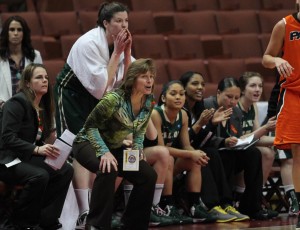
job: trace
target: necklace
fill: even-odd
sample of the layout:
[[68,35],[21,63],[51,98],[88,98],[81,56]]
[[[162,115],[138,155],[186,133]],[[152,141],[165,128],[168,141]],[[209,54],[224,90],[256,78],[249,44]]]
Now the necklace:
[[19,69],[18,72],[16,73],[16,77],[19,81],[21,78],[21,74]]
[[38,130],[36,140],[40,140],[42,136],[43,130],[43,126],[42,121],[39,110],[37,109],[36,109],[38,121]]
[[[128,99],[129,106],[131,110],[132,122],[132,131],[133,129],[132,133],[134,138],[138,130],[138,128],[139,126],[142,121],[141,113],[143,106],[143,98],[141,98],[139,112],[138,110],[136,117],[133,110],[133,106],[130,99],[129,101]],[[132,144],[134,143],[134,139],[133,138],[133,142]],[[136,119],[137,117],[137,121]]]
[[24,68],[24,62],[23,57],[20,61],[19,65],[17,65],[16,61],[14,65],[14,66],[16,73],[16,77],[19,81],[21,79],[21,75],[22,71]]

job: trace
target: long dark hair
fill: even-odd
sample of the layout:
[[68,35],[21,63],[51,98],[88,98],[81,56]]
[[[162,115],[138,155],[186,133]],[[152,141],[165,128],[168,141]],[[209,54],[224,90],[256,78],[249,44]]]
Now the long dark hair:
[[239,84],[238,80],[232,77],[226,77],[224,78],[219,82],[218,87],[218,91],[222,92],[228,88],[232,88],[231,87],[235,86],[239,88],[240,88],[240,84]]
[[115,13],[122,12],[126,11],[128,13],[129,11],[127,7],[123,4],[118,2],[114,2],[108,3],[110,2],[104,2],[100,7],[100,8],[98,12],[98,16],[97,25],[105,29],[103,22],[105,20],[108,22],[110,22],[113,17]]
[[[185,90],[188,83],[195,73],[196,74],[200,75],[204,80],[203,74],[199,72],[193,71],[188,71],[181,75],[180,79],[179,79],[184,87]],[[195,105],[190,109],[193,111],[191,111],[197,118],[200,117],[200,116],[204,109],[205,109],[203,100],[199,101],[196,101]],[[185,109],[187,109],[187,106],[186,107],[185,105]],[[186,101],[186,105],[187,105],[187,100]]]
[[160,106],[164,104],[163,99],[162,101],[162,96],[166,97],[167,92],[172,85],[174,84],[178,84],[182,86],[184,89],[184,87],[181,81],[179,80],[173,80],[171,81],[170,81],[164,85],[161,93],[159,97],[158,104]]
[[23,31],[22,48],[23,55],[27,58],[32,62],[34,61],[35,55],[34,49],[31,43],[31,31],[27,23],[24,18],[21,17],[16,15],[17,16],[12,16],[7,19],[3,24],[2,29],[0,36],[0,57],[4,60],[8,59],[7,58],[7,53],[9,53],[9,27],[12,21],[16,21],[20,23],[22,27]]
[[27,99],[32,105],[34,108],[42,111],[43,131],[43,136],[47,138],[50,134],[51,130],[54,126],[54,118],[55,110],[54,101],[53,97],[51,83],[50,85],[48,81],[48,88],[47,93],[42,96],[39,108],[35,108],[34,104],[34,100],[36,96],[34,91],[30,88],[27,86],[33,76],[33,73],[36,68],[40,67],[45,69],[46,70],[45,66],[42,64],[32,63],[28,65],[27,65],[22,73],[22,76],[20,80],[20,86],[19,91],[24,93]]

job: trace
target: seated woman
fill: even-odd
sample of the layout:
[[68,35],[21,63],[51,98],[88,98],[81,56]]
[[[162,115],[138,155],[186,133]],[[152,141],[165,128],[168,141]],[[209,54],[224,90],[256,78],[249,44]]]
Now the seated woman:
[[236,79],[228,77],[221,80],[218,85],[217,96],[214,96],[204,99],[204,104],[205,108],[210,109],[212,108],[217,109],[222,106],[224,109],[232,108],[233,112],[229,120],[220,122],[215,128],[216,137],[211,140],[216,147],[229,147],[229,149],[219,151],[223,164],[227,180],[231,187],[233,187],[233,179],[236,174],[244,170],[245,191],[240,201],[239,211],[250,216],[253,219],[266,219],[274,217],[270,210],[264,209],[261,208],[262,196],[262,164],[260,151],[254,146],[250,146],[249,148],[242,150],[234,150],[230,148],[235,146],[238,140],[243,134],[242,118],[242,113],[238,107],[236,106],[240,98],[241,91],[239,83]]
[[259,73],[253,72],[246,72],[239,78],[239,82],[241,89],[242,94],[239,101],[237,105],[241,110],[243,114],[243,135],[254,133],[256,138],[260,139],[256,144],[257,148],[259,149],[262,154],[263,172],[263,183],[265,183],[269,175],[274,159],[275,154],[273,149],[269,148],[273,145],[274,137],[267,136],[268,133],[275,130],[276,120],[275,116],[269,119],[269,121],[264,125],[260,127],[258,116],[258,109],[256,103],[259,101],[262,94],[263,86],[263,81],[262,77]]
[[232,108],[225,110],[221,107],[216,110],[214,108],[208,109],[204,109],[203,98],[205,91],[205,82],[202,74],[197,72],[189,71],[181,76],[180,80],[185,87],[186,101],[184,108],[189,117],[189,132],[192,145],[195,149],[200,149],[206,152],[210,159],[208,166],[202,168],[202,183],[201,198],[209,210],[209,213],[214,214],[217,218],[216,222],[224,222],[249,220],[249,217],[238,212],[232,205],[233,201],[231,188],[230,188],[226,178],[223,165],[217,148],[209,146],[210,140],[213,135],[212,131],[209,128],[208,123],[216,125],[222,121],[229,119],[232,112]]
[[[174,224],[174,220],[168,217],[164,211],[160,208],[158,204],[159,204],[163,188],[164,188],[164,184],[168,169],[169,152],[167,148],[163,146],[157,145],[158,139],[157,131],[151,119],[150,119],[146,130],[144,142],[144,151],[145,159],[153,168],[157,174],[157,178],[153,200],[153,205],[151,209],[150,219],[149,226],[165,226]],[[125,202],[125,206],[127,205],[129,198],[131,192],[134,186],[125,182],[124,188]],[[128,147],[132,147],[132,134],[127,139],[123,141],[123,144]],[[119,183],[116,183],[116,189],[119,185]]]
[[[275,156],[275,151],[270,147],[273,146],[274,137],[268,136],[268,133],[275,130],[276,120],[275,116],[270,118],[262,127],[259,123],[259,119],[258,108],[256,102],[259,101],[262,94],[263,88],[263,78],[259,73],[255,72],[246,72],[239,78],[239,82],[242,94],[237,105],[243,114],[242,127],[243,125],[243,135],[254,134],[254,137],[259,140],[256,144],[256,146],[260,151],[262,155],[263,182],[263,186],[266,182],[272,167]],[[240,194],[244,189],[242,174],[238,174],[237,181],[238,185],[236,190],[236,194]],[[295,199],[296,197],[295,193],[294,195]]]
[[52,96],[52,91],[48,81],[47,73],[43,65],[39,64],[29,64],[24,70],[20,82],[20,92],[15,95],[4,104],[3,108],[2,127],[0,145],[0,179],[6,183],[16,185],[24,186],[19,195],[10,220],[16,229],[26,229],[30,230],[39,229],[39,225],[44,229],[51,230],[58,229],[63,226],[57,221],[61,214],[64,203],[73,174],[73,169],[69,164],[65,163],[61,169],[55,170],[44,162],[45,157],[55,158],[60,154],[58,149],[53,145],[44,143],[45,139],[49,136],[54,126],[54,104]]
[[[160,207],[167,211],[168,214],[175,219],[179,220],[178,223],[182,223],[212,221],[215,221],[200,204],[201,178],[201,166],[205,166],[208,162],[209,159],[203,151],[194,149],[190,143],[188,131],[188,118],[186,112],[182,108],[185,102],[185,91],[180,81],[170,81],[164,88],[157,107],[156,106],[153,112],[151,118],[158,133],[158,144],[165,146],[169,149],[170,155],[169,165],[162,196],[160,204]],[[180,215],[178,210],[174,205],[174,198],[172,194],[173,177],[184,171],[187,171],[187,183],[186,187],[188,192],[188,206],[189,214],[192,218]],[[180,142],[180,147],[175,146],[176,142]]]
[[[153,169],[143,158],[143,141],[149,119],[154,106],[153,101],[153,88],[155,72],[155,67],[152,59],[140,59],[131,63],[126,74],[125,79],[120,88],[114,91],[106,93],[90,114],[87,119],[84,126],[78,134],[74,141],[73,148],[73,152],[76,159],[81,165],[96,175],[91,195],[90,210],[86,220],[85,229],[110,229],[113,209],[113,201],[114,197],[115,183],[117,176],[123,177],[134,185],[133,189],[126,208],[122,218],[123,229],[133,230],[135,229],[144,230],[148,229],[148,225],[157,175]],[[123,144],[123,141],[131,132],[133,137],[132,149],[129,152]]]

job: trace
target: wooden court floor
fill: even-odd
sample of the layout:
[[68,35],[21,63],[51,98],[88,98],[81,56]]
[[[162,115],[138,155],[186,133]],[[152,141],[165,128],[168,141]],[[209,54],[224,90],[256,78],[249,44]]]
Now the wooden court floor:
[[158,227],[149,228],[149,230],[228,230],[226,229],[237,230],[247,229],[256,230],[268,230],[266,229],[275,230],[295,230],[295,225],[297,221],[297,217],[290,217],[289,218],[287,214],[281,214],[276,218],[271,220],[261,221],[257,221],[253,220],[244,222],[219,223],[209,224],[199,224],[187,225],[171,226],[156,228]]

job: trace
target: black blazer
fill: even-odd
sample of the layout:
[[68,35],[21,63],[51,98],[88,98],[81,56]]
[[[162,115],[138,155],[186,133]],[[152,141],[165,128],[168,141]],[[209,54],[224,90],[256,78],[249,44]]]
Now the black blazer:
[[0,139],[0,164],[4,164],[8,163],[12,161],[18,157],[21,161],[25,161],[30,159],[36,146],[35,144],[38,128],[38,119],[36,110],[26,98],[24,93],[20,92],[12,97],[4,104],[3,108],[3,112]]
[[[242,120],[243,116],[241,110],[237,107],[233,107],[233,112],[228,122],[230,122],[230,126],[231,124],[232,128],[230,128],[230,135],[238,137],[242,136]],[[221,136],[221,124],[218,124],[217,127],[215,134],[215,136],[211,139],[212,145],[218,147],[223,147],[219,145],[224,142],[224,137]],[[211,97],[204,99],[204,105],[206,109],[215,108],[213,109],[218,109],[219,106],[218,105],[217,100],[215,96],[211,96]]]

